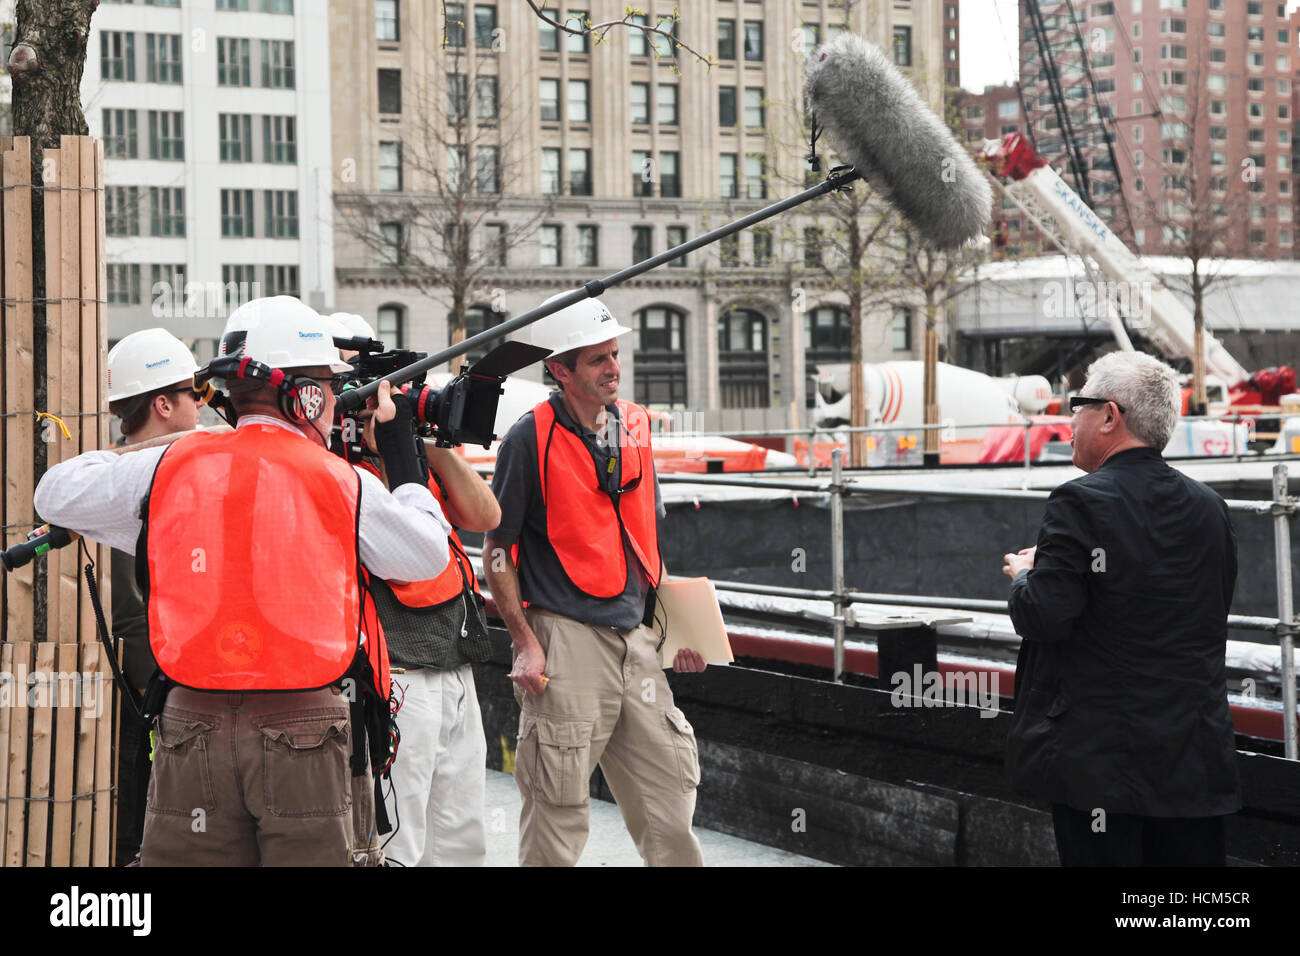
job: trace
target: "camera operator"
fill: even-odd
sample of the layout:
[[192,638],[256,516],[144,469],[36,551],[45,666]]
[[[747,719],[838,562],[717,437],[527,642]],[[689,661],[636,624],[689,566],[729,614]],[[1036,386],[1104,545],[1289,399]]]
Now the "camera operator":
[[35,509],[49,521],[131,554],[141,545],[151,649],[171,688],[157,725],[158,736],[141,856],[144,865],[349,865],[352,861],[351,779],[361,728],[353,726],[342,683],[349,674],[371,681],[386,669],[379,640],[362,641],[360,565],[379,577],[413,581],[437,575],[446,567],[448,530],[439,506],[422,483],[412,444],[409,406],[381,386],[376,404],[376,435],[394,493],[372,475],[353,469],[325,449],[334,406],[333,377],[346,370],[319,315],[303,304],[282,298],[249,302],[230,317],[247,323],[241,354],[221,366],[239,422],[232,434],[188,434],[162,449],[88,452],[52,468],[37,487]]
[[[107,358],[109,412],[119,419],[124,444],[134,444],[164,435],[189,431],[197,428],[202,401],[194,390],[193,375],[198,369],[189,347],[160,327],[131,333],[114,346]],[[118,750],[118,823],[115,853],[117,865],[126,865],[138,856],[143,831],[146,794],[150,775],[150,725],[138,719],[129,707],[123,707]],[[123,645],[123,669],[132,686],[141,694],[156,667],[149,645],[145,607],[134,573],[134,559],[128,552],[111,549],[113,632]]]
[[[393,665],[405,671],[393,678],[401,705],[395,717],[402,745],[390,772],[391,788],[385,799],[389,819],[397,829],[383,847],[386,860],[402,866],[482,866],[487,856],[484,820],[486,744],[472,666],[491,657],[476,574],[454,530],[449,537],[451,553],[448,567],[435,579],[407,584],[370,580]],[[428,445],[426,451],[431,473],[429,486],[453,527],[471,531],[488,531],[500,522],[500,510],[490,488],[457,452]]]

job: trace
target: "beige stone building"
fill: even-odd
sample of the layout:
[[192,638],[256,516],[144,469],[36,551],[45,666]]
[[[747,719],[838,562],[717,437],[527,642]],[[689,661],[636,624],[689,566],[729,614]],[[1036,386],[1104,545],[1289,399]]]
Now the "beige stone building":
[[[332,122],[335,198],[336,309],[367,315],[386,340],[429,352],[449,344],[452,301],[436,278],[457,236],[442,226],[463,215],[475,274],[464,304],[470,333],[527,310],[549,296],[611,273],[803,188],[808,147],[798,112],[803,61],[816,45],[846,27],[845,4],[819,0],[679,0],[676,34],[687,47],[673,55],[667,42],[619,24],[593,38],[569,35],[540,21],[524,2],[413,3],[408,0],[331,0]],[[661,407],[755,410],[749,420],[775,425],[810,402],[806,376],[818,362],[847,360],[849,333],[842,298],[818,288],[802,239],[820,218],[815,201],[729,243],[718,243],[607,291],[602,299],[635,332],[624,343],[624,396]],[[877,0],[849,4],[847,26],[882,46],[927,90],[941,90],[944,73],[944,9],[940,0]],[[867,360],[917,357],[921,339],[904,309],[866,318]],[[550,13],[598,24],[624,17],[625,0],[579,0]],[[646,3],[651,27],[674,8],[672,3]]]

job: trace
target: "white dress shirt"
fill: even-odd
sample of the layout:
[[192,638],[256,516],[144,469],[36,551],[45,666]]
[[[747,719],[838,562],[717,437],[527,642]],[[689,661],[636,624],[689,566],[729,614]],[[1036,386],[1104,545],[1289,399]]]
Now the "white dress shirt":
[[[151,486],[156,468],[167,444],[134,452],[90,451],[51,467],[36,488],[33,507],[42,520],[133,555],[142,525],[140,506]],[[391,494],[374,474],[357,467],[361,482],[359,497],[358,547],[362,564],[376,577],[397,581],[421,581],[436,577],[447,566],[449,525],[429,488],[412,483],[401,485]],[[253,424],[272,425],[301,435],[301,431],[282,419],[263,415],[246,415],[239,418],[238,428]]]

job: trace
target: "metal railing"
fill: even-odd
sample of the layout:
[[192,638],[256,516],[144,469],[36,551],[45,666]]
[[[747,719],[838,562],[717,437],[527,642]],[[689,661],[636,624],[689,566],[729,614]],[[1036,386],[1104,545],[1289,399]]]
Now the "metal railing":
[[[894,495],[912,497],[999,500],[1047,501],[1050,492],[1035,490],[941,488],[929,487],[861,485],[843,475],[843,449],[833,450],[830,481],[785,478],[733,477],[722,475],[659,475],[660,483],[696,484],[794,491],[828,498],[831,515],[832,582],[829,591],[717,582],[719,586],[753,593],[830,600],[833,606],[832,631],[834,642],[833,680],[843,683],[846,613],[850,603],[865,602],[1006,613],[1006,602],[933,596],[873,594],[845,590],[843,509],[845,496]],[[1273,516],[1278,616],[1273,618],[1229,614],[1227,622],[1230,627],[1275,633],[1280,643],[1284,750],[1287,759],[1297,760],[1297,705],[1294,639],[1300,625],[1295,616],[1292,591],[1290,522],[1300,501],[1287,493],[1287,465],[1281,462],[1272,468],[1272,499],[1226,499],[1230,512]]]

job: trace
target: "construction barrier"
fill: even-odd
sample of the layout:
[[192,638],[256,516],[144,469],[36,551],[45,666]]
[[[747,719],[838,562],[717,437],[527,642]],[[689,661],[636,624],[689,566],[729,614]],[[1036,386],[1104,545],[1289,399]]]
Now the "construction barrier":
[[[0,283],[4,348],[0,379],[0,463],[4,477],[2,521],[5,545],[14,544],[40,522],[32,507],[38,449],[44,449],[47,467],[109,443],[104,362],[107,344],[103,144],[89,137],[63,136],[58,150],[45,150],[40,184],[31,182],[29,138],[0,138],[2,173],[0,212]],[[45,601],[38,605],[35,563],[3,575],[0,590],[0,842],[3,865],[110,866],[114,825],[114,757],[118,720],[117,699],[98,638],[89,596],[78,580],[84,552],[74,546],[40,556],[46,578]],[[45,301],[43,362],[38,366],[33,243],[33,200],[42,203]],[[110,605],[108,548],[90,545],[105,606]],[[46,383],[45,400],[37,402],[37,382]]]

